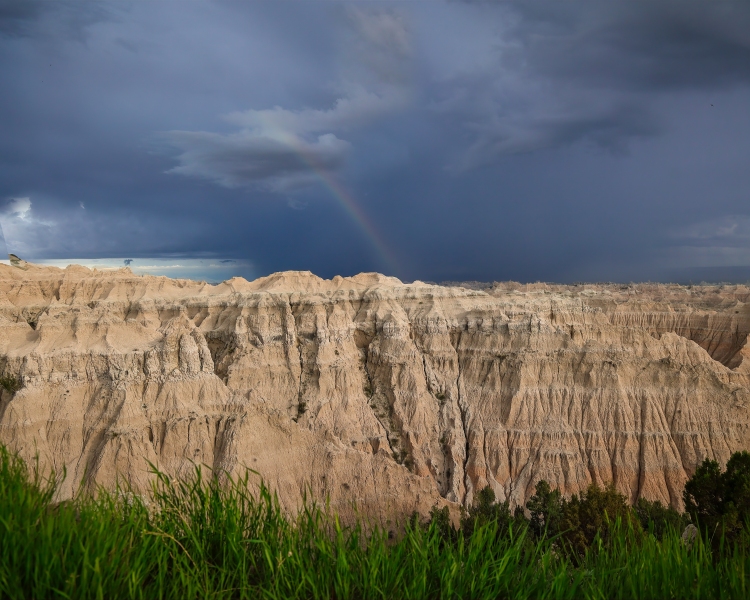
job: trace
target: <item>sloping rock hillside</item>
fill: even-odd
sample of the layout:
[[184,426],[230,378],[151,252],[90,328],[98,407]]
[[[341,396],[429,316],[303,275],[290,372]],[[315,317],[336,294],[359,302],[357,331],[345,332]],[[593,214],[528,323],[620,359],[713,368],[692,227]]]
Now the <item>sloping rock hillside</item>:
[[250,282],[236,278],[218,285],[132,274],[128,269],[105,272],[74,266],[64,270],[23,263],[0,267],[0,374],[22,384],[16,393],[3,390],[0,399],[0,440],[29,459],[38,454],[41,464],[68,473],[60,497],[69,497],[79,488],[113,487],[119,479],[142,491],[150,485],[149,461],[171,475],[185,475],[198,463],[236,475],[253,468],[276,490],[287,509],[298,507],[304,491],[347,514],[355,502],[359,511],[383,522],[442,504],[470,503],[476,490],[490,484],[499,498],[522,504],[542,477],[571,494],[594,482],[612,482],[633,501],[642,496],[680,506],[682,485],[705,456],[725,462],[733,451],[750,448],[750,288],[744,286],[602,285],[565,286],[497,284],[485,290],[401,282],[375,273],[325,281],[308,272],[279,273]]

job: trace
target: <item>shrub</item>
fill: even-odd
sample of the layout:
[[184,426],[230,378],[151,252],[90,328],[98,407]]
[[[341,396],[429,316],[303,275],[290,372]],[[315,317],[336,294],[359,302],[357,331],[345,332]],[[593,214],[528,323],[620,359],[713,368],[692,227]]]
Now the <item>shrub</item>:
[[430,518],[425,528],[427,530],[434,528],[441,541],[441,545],[445,546],[454,544],[458,538],[458,532],[453,526],[450,517],[449,507],[445,506],[441,509],[436,508],[438,507],[433,507],[430,512]]
[[689,516],[686,514],[681,514],[670,506],[664,506],[659,500],[650,501],[640,497],[634,506],[634,510],[642,528],[646,531],[648,531],[661,540],[671,530],[678,532],[682,532],[689,523]]
[[711,528],[718,522],[722,511],[721,507],[723,496],[722,474],[718,462],[706,458],[687,483],[683,492],[683,497],[686,509],[693,521],[707,528]]
[[626,498],[615,489],[614,484],[611,482],[603,489],[592,483],[580,497],[574,494],[569,501],[563,501],[561,523],[560,528],[568,549],[580,557],[591,547],[597,535],[606,548],[611,542],[611,530],[618,522],[624,530],[631,529],[636,533],[636,539],[642,531],[640,524]]
[[724,492],[724,502],[722,508],[726,526],[737,533],[744,526],[750,524],[746,521],[750,518],[750,453],[744,451],[735,453],[730,458],[723,476]]
[[735,453],[730,458],[723,473],[717,461],[705,459],[685,486],[683,494],[686,510],[702,532],[712,539],[718,539],[716,533],[719,529],[727,539],[736,540],[744,531],[748,534],[750,514],[750,453],[744,451]]
[[20,381],[16,378],[12,376],[2,376],[0,379],[0,386],[12,395],[21,389],[22,385]]
[[538,539],[545,535],[551,537],[557,535],[560,531],[563,505],[562,496],[559,490],[551,490],[550,486],[545,480],[541,480],[536,484],[535,493],[527,502],[526,507],[530,514],[530,527],[532,532]]
[[501,503],[496,502],[496,495],[490,486],[487,486],[477,493],[472,506],[463,515],[461,519],[461,528],[465,537],[470,537],[476,530],[489,524],[497,523],[497,536],[505,536],[512,526],[516,529],[527,524],[522,507],[517,507],[513,514],[511,514],[508,499]]

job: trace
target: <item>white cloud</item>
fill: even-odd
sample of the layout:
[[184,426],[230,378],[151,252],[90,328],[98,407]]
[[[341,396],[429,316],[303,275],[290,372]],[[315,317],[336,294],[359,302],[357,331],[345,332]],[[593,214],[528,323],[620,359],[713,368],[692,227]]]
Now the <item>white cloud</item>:
[[32,209],[32,203],[30,197],[10,198],[10,200],[0,211],[0,218],[5,236],[6,244],[9,252],[22,256],[32,252],[41,246],[45,246],[49,243],[51,230],[56,223],[45,219],[39,219]]
[[22,220],[26,220],[30,217],[31,203],[30,198],[26,197],[20,198],[12,198],[3,212],[10,217],[16,217]]
[[361,86],[350,86],[346,95],[336,100],[333,106],[326,110],[306,108],[299,110],[288,110],[277,106],[272,109],[239,111],[226,115],[225,120],[257,135],[267,136],[282,141],[288,140],[289,136],[302,136],[306,134],[344,130],[362,126],[369,121],[402,107],[406,101],[405,94],[397,89],[391,89],[382,94],[378,94],[368,91]]

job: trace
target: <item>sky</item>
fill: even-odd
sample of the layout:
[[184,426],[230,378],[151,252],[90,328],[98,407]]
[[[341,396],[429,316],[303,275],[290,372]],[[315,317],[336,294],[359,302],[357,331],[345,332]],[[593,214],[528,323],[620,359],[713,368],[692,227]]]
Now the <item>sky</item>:
[[0,0],[0,225],[8,251],[33,262],[105,264],[214,281],[237,275],[250,279],[283,270],[310,270],[324,278],[375,270],[409,281],[750,281],[750,3],[746,0],[499,0],[495,1],[169,0]]

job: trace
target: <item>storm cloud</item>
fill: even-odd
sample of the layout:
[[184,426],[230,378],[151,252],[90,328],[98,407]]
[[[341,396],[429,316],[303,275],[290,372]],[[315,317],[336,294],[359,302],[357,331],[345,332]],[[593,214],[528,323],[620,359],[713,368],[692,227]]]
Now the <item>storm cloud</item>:
[[0,99],[0,221],[9,250],[29,259],[133,257],[211,257],[251,264],[257,275],[283,269],[310,269],[324,276],[378,269],[408,279],[506,279],[537,280],[670,279],[692,268],[750,268],[750,167],[750,4],[744,1],[632,0],[565,2],[534,0],[403,2],[170,2],[0,0],[0,61],[5,89]]
[[334,131],[347,130],[398,108],[404,102],[401,94],[393,92],[388,96],[379,96],[357,88],[351,95],[338,99],[329,110],[316,109],[288,110],[277,106],[272,109],[238,111],[225,116],[225,121],[242,127],[237,133],[221,134],[206,132],[173,131],[163,134],[166,140],[183,152],[178,157],[179,165],[168,172],[208,178],[229,188],[258,183],[267,185],[270,189],[283,191],[308,184],[316,171],[334,171],[342,165],[351,147],[350,143],[337,137]]
[[672,0],[562,3],[549,0],[468,3],[482,10],[493,9],[498,17],[498,32],[483,68],[463,72],[443,83],[442,97],[434,103],[434,110],[462,123],[465,128],[474,132],[473,142],[461,153],[456,166],[461,169],[487,164],[502,155],[589,142],[606,150],[624,152],[630,139],[661,134],[662,125],[652,106],[661,95],[677,92],[725,89],[750,82],[750,5],[737,2],[676,1]]

